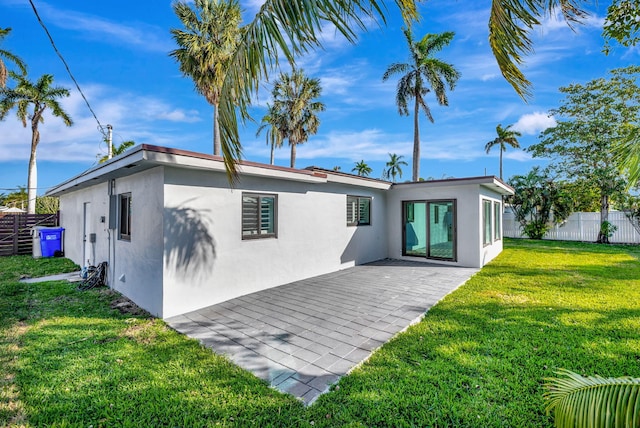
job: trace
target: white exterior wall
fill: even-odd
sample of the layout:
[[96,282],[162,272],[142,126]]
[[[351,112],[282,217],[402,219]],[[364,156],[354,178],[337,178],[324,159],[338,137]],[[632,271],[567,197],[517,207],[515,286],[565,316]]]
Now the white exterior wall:
[[[162,224],[163,188],[163,168],[159,167],[133,175],[117,179],[114,194],[131,193],[132,199],[131,241],[118,240],[118,230],[109,230],[109,208],[108,181],[80,190],[61,195],[61,224],[65,229],[65,256],[82,266],[86,264],[83,255],[84,207],[89,202],[89,210],[87,234],[96,232],[96,244],[89,245],[90,263],[96,265],[103,261],[109,262],[108,279],[109,285],[134,301],[140,306],[156,316],[162,316],[162,252],[163,245]],[[101,217],[105,217],[105,222],[101,223]]]
[[[388,204],[387,211],[389,222],[387,226],[389,241],[389,253],[388,257],[392,258],[446,264],[469,267],[481,267],[496,256],[502,251],[502,240],[496,241],[490,245],[483,248],[482,237],[482,199],[501,200],[500,195],[476,184],[464,184],[431,186],[427,182],[421,183],[393,186],[388,192],[387,200]],[[457,215],[456,224],[457,235],[456,250],[457,260],[453,262],[428,259],[423,257],[403,256],[402,225],[402,201],[414,201],[452,200],[456,200],[456,211]]]
[[[479,233],[478,237],[481,249],[480,254],[479,267],[481,267],[499,255],[503,249],[503,243],[504,225],[502,215],[504,210],[501,196],[484,187],[480,187],[480,196],[478,204],[478,210]],[[492,226],[492,243],[483,247],[483,226],[482,206],[483,200],[490,200],[492,203],[492,218],[491,222]],[[500,215],[501,233],[500,239],[496,240],[494,236],[494,230],[495,220],[493,216],[495,215],[494,205],[495,201],[501,203]]]
[[[235,189],[229,191],[227,177],[223,173],[171,168],[165,168],[165,210],[164,295],[163,316],[167,317],[221,302],[236,297],[287,283],[387,257],[386,214],[386,191],[332,183],[315,184],[277,179],[242,176]],[[277,194],[277,238],[241,240],[242,192]],[[346,227],[346,194],[372,197],[371,226]],[[195,247],[191,242],[200,242]]]
[[[108,186],[106,182],[91,187],[60,196],[60,223],[64,230],[64,246],[65,256],[80,266],[85,266],[88,258],[91,265],[96,265],[102,261],[107,260],[109,242],[108,237]],[[84,217],[85,203],[88,210],[87,223],[87,240],[89,234],[96,233],[96,244],[87,243],[86,248],[84,242]],[[105,222],[101,224],[100,217],[105,216]]]
[[115,194],[131,193],[132,203],[131,226],[131,241],[119,240],[117,230],[113,231],[115,236],[115,257],[111,257],[110,282],[111,287],[128,297],[141,307],[156,316],[162,317],[163,293],[163,277],[162,262],[164,241],[163,232],[163,180],[164,174],[163,167],[158,167],[116,180]]

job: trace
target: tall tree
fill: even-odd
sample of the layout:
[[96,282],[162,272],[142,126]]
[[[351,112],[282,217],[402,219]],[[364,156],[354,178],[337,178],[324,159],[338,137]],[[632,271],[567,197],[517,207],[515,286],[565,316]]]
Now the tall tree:
[[541,171],[539,167],[535,167],[525,175],[516,175],[510,179],[509,183],[515,190],[514,195],[508,196],[505,201],[513,210],[515,218],[520,224],[525,235],[532,239],[542,239],[547,231],[555,224],[563,222],[572,213],[573,202],[569,194],[551,178],[548,171]]
[[410,60],[406,63],[395,63],[390,65],[383,75],[383,81],[388,80],[392,75],[402,74],[397,84],[396,101],[400,115],[409,116],[408,101],[414,99],[413,111],[414,121],[413,172],[412,181],[419,181],[420,147],[419,116],[421,108],[432,124],[434,120],[425,98],[426,94],[433,91],[439,105],[448,106],[446,87],[453,91],[460,74],[452,65],[437,58],[433,55],[451,43],[454,36],[454,32],[447,32],[439,34],[427,34],[419,41],[415,42],[410,28],[403,29],[410,53]]
[[501,124],[498,124],[496,128],[497,138],[486,143],[485,148],[487,154],[489,154],[491,149],[495,146],[499,146],[500,153],[499,154],[499,176],[502,181],[503,177],[503,154],[506,150],[506,146],[509,145],[513,148],[521,148],[518,139],[516,138],[521,136],[520,132],[510,129],[514,125],[509,125],[504,129]]
[[[304,0],[265,0],[251,22],[245,26],[241,39],[227,71],[219,113],[224,161],[230,179],[236,176],[236,165],[242,154],[242,148],[239,138],[237,112],[243,122],[249,117],[248,110],[253,96],[259,88],[260,82],[269,77],[270,71],[282,56],[292,64],[298,56],[321,46],[321,31],[329,23],[351,43],[355,43],[358,31],[365,29],[370,25],[376,27],[385,22],[389,11],[382,0],[320,0],[311,2]],[[532,42],[529,35],[550,12],[559,10],[568,24],[579,22],[586,15],[580,5],[589,3],[585,0],[551,0],[547,2],[524,0],[496,0],[491,2],[488,27],[490,46],[503,75],[519,95],[525,99],[530,96],[530,83],[519,68],[527,54],[532,51]],[[394,0],[407,26],[419,17],[416,0]]]
[[287,139],[291,148],[291,168],[295,168],[297,146],[308,141],[309,136],[317,133],[320,123],[317,113],[325,110],[325,105],[316,99],[320,97],[322,90],[319,79],[307,77],[301,69],[295,69],[290,73],[281,73],[272,90],[274,115],[277,122],[276,128],[280,131],[280,137]]
[[390,160],[386,162],[386,167],[383,173],[383,178],[387,179],[391,178],[391,180],[394,184],[396,181],[396,176],[399,176],[399,178],[402,178],[402,171],[401,166],[408,166],[407,162],[403,160],[404,156],[402,155],[393,154],[389,153]]
[[[5,62],[3,61],[7,60],[13,62],[20,70],[23,76],[27,72],[26,67],[24,63],[20,58],[8,51],[0,48],[0,88],[5,88],[9,74],[9,72]],[[0,44],[6,36],[11,32],[11,28],[0,28]]]
[[180,64],[180,70],[184,75],[193,79],[197,91],[202,94],[214,108],[213,121],[213,135],[214,155],[221,155],[221,141],[218,116],[218,109],[222,95],[222,90],[226,76],[227,70],[241,37],[241,9],[237,0],[193,0],[193,10],[189,3],[180,1],[173,5],[174,12],[184,26],[184,30],[172,28],[171,33],[179,48],[170,53]]
[[279,113],[273,105],[267,104],[267,112],[262,119],[261,124],[256,133],[256,137],[265,129],[267,129],[266,134],[266,141],[270,148],[270,164],[274,166],[274,156],[275,148],[281,148],[283,141],[283,132],[278,128],[285,122],[279,117]]
[[[114,157],[123,153],[130,148],[134,146],[135,146],[135,142],[131,140],[127,141],[123,141],[119,146],[113,148],[112,154]],[[108,155],[102,155],[98,154],[99,158],[98,163],[104,163],[108,161],[109,159]]]
[[364,162],[364,160],[359,161],[361,162],[357,162],[356,161],[355,166],[352,170],[352,172],[356,172],[358,176],[368,177],[371,173],[372,169],[368,164]]
[[574,84],[559,89],[566,96],[558,108],[550,111],[556,117],[557,125],[544,131],[541,135],[541,141],[527,149],[533,156],[551,159],[550,167],[558,173],[570,180],[580,179],[598,189],[600,196],[600,222],[601,226],[598,238],[598,243],[608,243],[608,237],[605,230],[608,223],[609,202],[611,197],[624,190],[626,183],[625,173],[621,171],[620,159],[615,157],[615,148],[629,137],[630,124],[640,124],[640,88],[636,82],[640,67],[632,66],[610,71],[610,78],[599,78],[584,84]]
[[605,46],[604,50],[607,54],[610,49],[609,42],[614,39],[623,46],[628,47],[636,46],[640,41],[640,0],[614,0],[609,6],[607,10],[607,16],[604,24],[603,33],[605,40]]
[[59,98],[70,96],[69,90],[65,88],[52,86],[53,82],[53,76],[49,74],[42,75],[34,84],[25,77],[10,71],[10,77],[17,82],[15,89],[8,88],[0,89],[0,120],[4,119],[9,112],[15,107],[17,111],[17,117],[21,120],[24,127],[30,122],[32,133],[28,175],[28,207],[27,211],[30,215],[35,213],[37,185],[37,176],[36,153],[40,139],[39,124],[44,122],[44,111],[49,109],[52,115],[61,119],[68,126],[72,125],[72,119],[64,110],[58,101]]

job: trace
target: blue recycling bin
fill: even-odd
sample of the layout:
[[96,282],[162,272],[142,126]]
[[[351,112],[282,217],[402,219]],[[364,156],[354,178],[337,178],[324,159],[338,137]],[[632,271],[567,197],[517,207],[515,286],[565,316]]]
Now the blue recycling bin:
[[42,257],[53,257],[56,251],[62,251],[62,236],[64,228],[44,228],[39,230],[40,238],[40,242]]

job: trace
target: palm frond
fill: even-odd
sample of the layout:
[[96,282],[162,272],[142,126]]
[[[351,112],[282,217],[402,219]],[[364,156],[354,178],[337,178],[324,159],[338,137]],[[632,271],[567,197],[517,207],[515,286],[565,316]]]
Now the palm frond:
[[569,26],[579,22],[587,15],[585,11],[577,5],[582,1],[576,0],[492,0],[489,24],[489,40],[491,48],[502,74],[520,96],[525,100],[531,96],[531,83],[526,78],[519,67],[523,62],[523,56],[532,52],[532,43],[529,34],[534,27],[540,24],[540,18],[559,9]]
[[[230,63],[223,87],[219,106],[222,146],[229,178],[233,180],[236,176],[236,163],[240,158],[242,153],[238,130],[238,113],[242,122],[249,118],[248,111],[253,94],[257,92],[260,81],[268,76],[273,66],[277,64],[279,55],[283,55],[292,64],[296,56],[321,45],[319,37],[323,23],[328,22],[335,26],[336,31],[352,42],[356,40],[356,28],[365,29],[369,22],[384,22],[386,10],[381,0],[266,0],[255,16],[252,22],[245,26],[241,40]],[[417,16],[416,0],[395,0],[407,22]]]
[[618,162],[628,175],[628,187],[631,188],[637,185],[640,180],[640,128],[634,127],[628,131],[628,135],[616,144],[614,150],[614,161]]
[[566,377],[546,379],[544,398],[548,400],[546,408],[547,414],[554,413],[556,427],[560,428],[569,427],[610,427],[619,428],[640,426],[640,379],[628,377],[612,378],[605,378],[598,376],[582,376],[566,369],[560,369],[557,373]]

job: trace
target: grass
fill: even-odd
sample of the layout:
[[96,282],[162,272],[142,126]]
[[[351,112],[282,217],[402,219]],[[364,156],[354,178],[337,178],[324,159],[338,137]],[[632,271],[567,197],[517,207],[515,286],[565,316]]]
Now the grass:
[[412,427],[551,427],[553,419],[545,414],[542,383],[560,367],[588,375],[640,377],[640,277],[639,248],[544,241],[507,240],[505,251],[471,280],[432,309],[423,321],[390,342],[308,409],[289,396],[280,394],[247,372],[166,327],[163,322],[141,314],[123,313],[114,308],[119,296],[106,290],[78,292],[68,283],[18,284],[20,274],[36,275],[70,270],[69,262],[61,259],[0,258],[0,425],[37,426],[285,426]]

